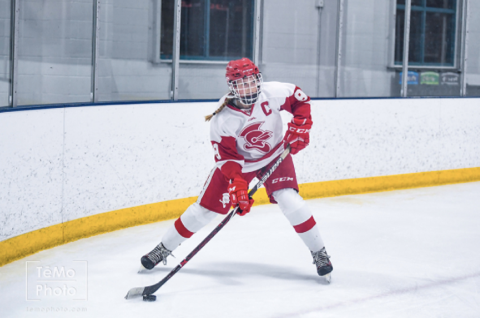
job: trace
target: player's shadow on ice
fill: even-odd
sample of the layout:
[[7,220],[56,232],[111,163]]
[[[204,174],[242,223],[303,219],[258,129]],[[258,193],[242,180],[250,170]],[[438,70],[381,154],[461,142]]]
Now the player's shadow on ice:
[[[287,266],[269,265],[257,263],[245,262],[214,262],[205,264],[203,268],[184,268],[176,275],[184,274],[204,276],[210,277],[217,280],[225,285],[241,285],[245,283],[241,278],[250,277],[270,278],[282,280],[295,281],[300,281],[315,284],[326,284],[324,278],[317,276],[316,269],[312,264],[311,272],[305,273],[296,271]],[[150,271],[144,271],[140,274],[157,273],[165,273],[166,276],[173,268],[159,265]]]

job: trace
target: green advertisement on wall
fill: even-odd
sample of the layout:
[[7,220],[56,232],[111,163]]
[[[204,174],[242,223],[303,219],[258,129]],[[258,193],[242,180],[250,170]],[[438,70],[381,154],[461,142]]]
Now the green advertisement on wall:
[[440,81],[440,77],[439,73],[435,72],[422,72],[420,78],[420,84],[429,85],[439,85]]

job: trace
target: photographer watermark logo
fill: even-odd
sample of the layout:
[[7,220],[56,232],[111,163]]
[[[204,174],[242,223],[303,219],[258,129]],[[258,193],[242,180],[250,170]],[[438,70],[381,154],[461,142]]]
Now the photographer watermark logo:
[[40,261],[26,261],[26,301],[38,301],[50,299],[81,300],[88,300],[88,266],[87,261],[72,261],[61,264],[46,264]]

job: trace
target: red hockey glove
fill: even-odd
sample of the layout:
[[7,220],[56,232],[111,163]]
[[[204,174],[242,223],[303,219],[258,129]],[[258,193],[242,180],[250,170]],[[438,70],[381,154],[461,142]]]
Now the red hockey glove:
[[234,178],[230,183],[228,187],[228,192],[230,196],[232,207],[239,206],[240,211],[239,215],[243,216],[249,212],[251,207],[255,200],[249,198],[248,193],[248,184],[244,179],[240,178]]
[[288,129],[285,135],[284,140],[289,143],[290,143],[291,147],[291,154],[293,155],[304,149],[309,143],[309,133],[313,122],[309,119],[299,119],[293,118],[292,121],[288,125]]

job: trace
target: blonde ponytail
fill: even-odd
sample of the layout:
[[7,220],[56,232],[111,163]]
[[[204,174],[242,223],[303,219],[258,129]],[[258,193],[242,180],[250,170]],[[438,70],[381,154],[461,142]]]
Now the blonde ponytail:
[[224,108],[232,99],[226,98],[220,107],[212,114],[205,116],[205,120],[206,122],[210,121],[213,117],[215,115],[221,112]]

